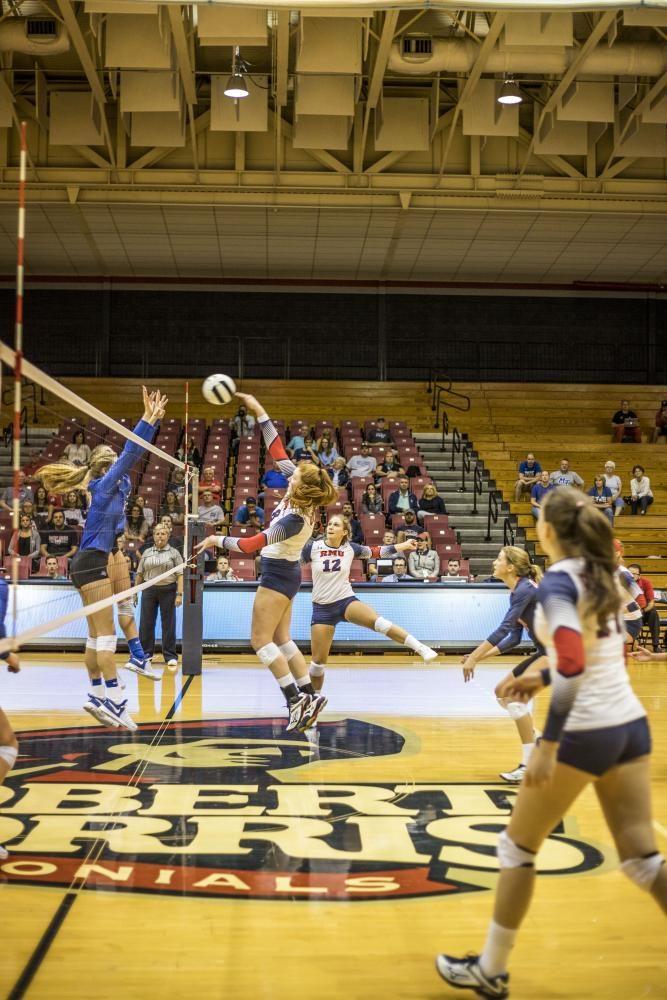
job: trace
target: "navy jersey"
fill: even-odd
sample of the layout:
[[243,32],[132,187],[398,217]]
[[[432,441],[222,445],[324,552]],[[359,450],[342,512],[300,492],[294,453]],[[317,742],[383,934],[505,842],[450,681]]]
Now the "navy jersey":
[[[6,638],[7,632],[6,633],[5,619],[8,605],[9,589],[7,582],[4,578],[0,578],[0,639]],[[0,659],[7,660],[9,656],[9,652],[4,652],[0,654]]]
[[524,627],[532,640],[540,649],[541,647],[534,634],[534,619],[536,607],[538,589],[536,584],[527,577],[521,577],[511,594],[509,608],[503,620],[487,639],[492,646],[497,647],[500,652],[506,652],[514,648],[520,643]]

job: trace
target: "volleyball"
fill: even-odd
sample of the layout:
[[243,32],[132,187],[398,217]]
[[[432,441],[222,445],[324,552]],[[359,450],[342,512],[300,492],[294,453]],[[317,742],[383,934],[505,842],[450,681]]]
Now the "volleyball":
[[205,399],[210,403],[216,405],[223,405],[229,403],[236,391],[236,386],[234,380],[229,376],[225,374],[212,374],[205,379],[202,385],[202,392]]

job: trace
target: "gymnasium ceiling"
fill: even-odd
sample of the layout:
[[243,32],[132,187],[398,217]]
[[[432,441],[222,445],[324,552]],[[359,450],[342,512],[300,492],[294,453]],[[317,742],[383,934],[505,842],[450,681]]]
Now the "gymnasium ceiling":
[[[10,274],[14,266],[19,122],[27,121],[28,157],[27,269],[32,275],[293,278],[354,280],[559,282],[584,281],[665,283],[667,269],[667,3],[624,8],[607,3],[551,5],[559,10],[516,9],[516,3],[402,4],[291,7],[280,0],[274,7],[119,0],[0,0],[0,273]],[[249,97],[236,102],[223,95],[236,43],[247,66]],[[495,100],[507,75],[515,77],[524,101],[507,109]]]

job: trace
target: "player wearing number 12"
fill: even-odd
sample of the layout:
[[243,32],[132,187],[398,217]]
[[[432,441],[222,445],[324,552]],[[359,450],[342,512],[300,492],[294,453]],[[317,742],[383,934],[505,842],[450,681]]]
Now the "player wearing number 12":
[[312,563],[313,593],[313,612],[311,624],[312,661],[310,665],[310,675],[315,691],[321,690],[324,680],[324,672],[337,624],[345,621],[387,635],[393,640],[413,650],[427,663],[437,658],[436,651],[422,643],[403,629],[377,614],[374,609],[357,598],[349,581],[353,558],[367,559],[391,556],[399,552],[415,550],[417,542],[410,540],[393,546],[371,547],[349,542],[349,523],[340,515],[334,515],[328,522],[324,539],[307,542],[302,555],[303,561]]

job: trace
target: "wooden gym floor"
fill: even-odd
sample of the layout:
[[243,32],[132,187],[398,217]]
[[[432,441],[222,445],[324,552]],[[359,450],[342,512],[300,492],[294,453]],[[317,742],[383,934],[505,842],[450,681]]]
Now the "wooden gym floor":
[[[286,732],[274,684],[250,656],[207,660],[201,679],[169,675],[156,686],[127,674],[128,703],[141,727],[136,734],[97,727],[81,709],[87,686],[80,656],[26,655],[21,675],[0,677],[0,701],[21,737],[21,757],[0,795],[0,841],[9,844],[12,858],[0,865],[0,995],[18,999],[190,997],[286,1000],[304,993],[321,998],[430,998],[454,996],[437,977],[432,962],[439,949],[463,953],[481,945],[490,910],[496,869],[492,849],[515,793],[497,777],[518,762],[515,728],[494,702],[493,685],[515,660],[493,661],[464,687],[456,657],[443,658],[429,669],[404,657],[335,657],[325,686],[330,700],[316,739]],[[544,847],[536,898],[515,950],[511,969],[513,1000],[635,1000],[667,997],[666,925],[655,904],[622,877],[593,792],[588,790]],[[630,665],[636,689],[650,713],[654,740],[654,804],[659,847],[667,853],[667,664]]]

